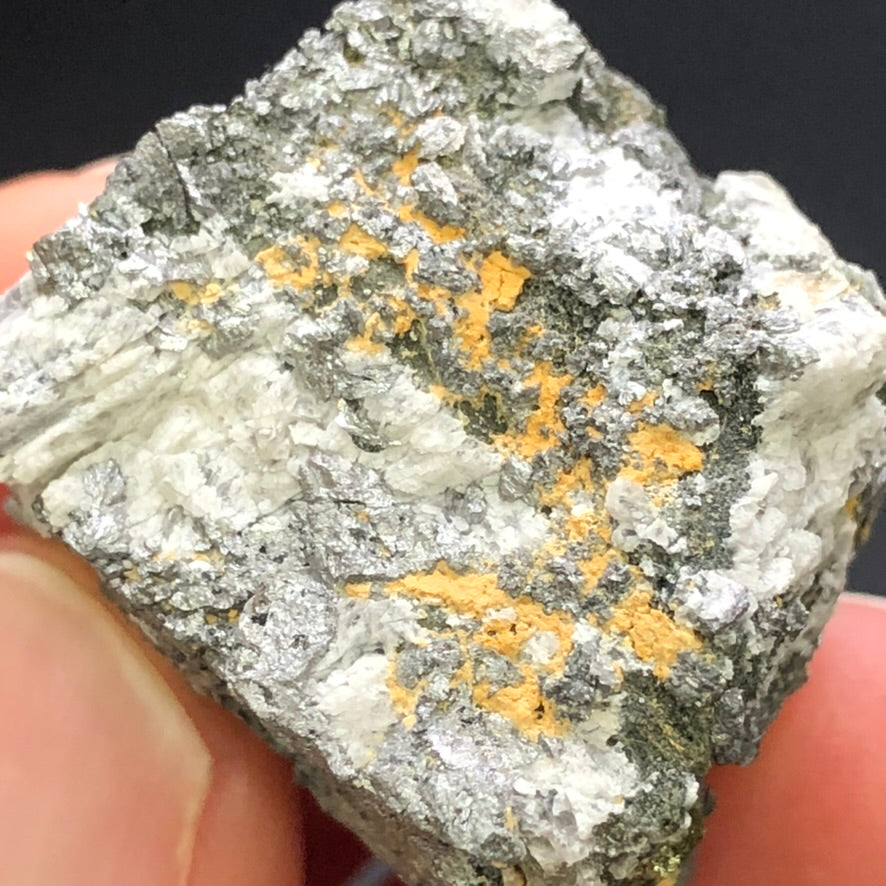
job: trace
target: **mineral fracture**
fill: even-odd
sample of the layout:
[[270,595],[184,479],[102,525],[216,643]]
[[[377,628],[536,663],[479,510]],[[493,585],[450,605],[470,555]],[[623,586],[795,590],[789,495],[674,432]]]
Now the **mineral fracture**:
[[842,261],[773,181],[760,173],[699,177],[645,93],[605,65],[563,13],[544,0],[367,0],[346,4],[229,107],[198,107],[159,123],[117,167],[103,196],[34,248],[31,271],[0,303],[0,479],[10,484],[27,519],[75,547],[101,571],[109,593],[196,684],[240,712],[292,760],[320,801],[414,884],[672,884],[703,829],[703,777],[712,761],[748,761],[786,694],[796,687],[837,594],[886,460],[885,410],[877,395],[886,371],[885,302],[872,275]]

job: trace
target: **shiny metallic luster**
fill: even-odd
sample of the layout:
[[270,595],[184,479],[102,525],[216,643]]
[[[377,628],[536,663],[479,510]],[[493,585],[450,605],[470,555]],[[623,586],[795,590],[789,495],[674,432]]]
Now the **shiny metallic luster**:
[[648,96],[605,63],[548,0],[366,0],[347,4],[228,107],[197,107],[159,123],[118,166],[103,195],[61,230],[36,244],[30,272],[0,303],[0,472],[29,522],[64,539],[100,569],[108,592],[197,685],[237,711],[286,754],[317,797],[409,882],[431,886],[673,884],[702,831],[705,772],[712,761],[747,761],[786,694],[799,684],[886,466],[885,410],[876,395],[886,371],[885,303],[873,276],[843,261],[772,180],[759,173],[698,177]]

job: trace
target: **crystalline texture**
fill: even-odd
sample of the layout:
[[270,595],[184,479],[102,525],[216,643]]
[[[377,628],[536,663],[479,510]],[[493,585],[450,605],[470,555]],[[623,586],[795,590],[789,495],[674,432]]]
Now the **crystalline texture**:
[[702,829],[703,776],[712,761],[748,761],[784,696],[796,687],[837,594],[886,458],[884,407],[876,396],[886,369],[885,302],[872,276],[841,260],[772,180],[759,173],[698,177],[646,94],[606,66],[562,12],[543,0],[369,0],[347,4],[229,107],[198,107],[158,124],[117,167],[103,196],[34,248],[31,272],[0,303],[0,471],[28,520],[70,543],[100,569],[108,592],[198,686],[235,708],[286,753],[322,803],[415,884],[672,884]]

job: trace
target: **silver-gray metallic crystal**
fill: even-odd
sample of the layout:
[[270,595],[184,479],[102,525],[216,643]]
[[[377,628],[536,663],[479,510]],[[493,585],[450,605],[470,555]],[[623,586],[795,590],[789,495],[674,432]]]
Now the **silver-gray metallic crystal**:
[[886,413],[878,396],[886,368],[886,304],[873,276],[843,261],[767,175],[754,173],[699,177],[646,94],[605,65],[563,13],[545,0],[363,0],[346,4],[229,107],[198,107],[159,123],[118,166],[102,196],[34,249],[30,272],[0,303],[0,472],[27,520],[66,541],[100,569],[108,592],[196,684],[241,714],[293,760],[304,783],[408,882],[427,886],[673,884],[702,830],[705,773],[712,761],[748,761],[784,697],[800,683],[886,466]]

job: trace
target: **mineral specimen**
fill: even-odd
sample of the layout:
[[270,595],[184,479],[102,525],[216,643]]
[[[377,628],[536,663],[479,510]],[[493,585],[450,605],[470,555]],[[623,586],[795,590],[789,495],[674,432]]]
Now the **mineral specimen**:
[[886,304],[872,276],[842,261],[773,181],[760,173],[699,177],[645,93],[606,66],[562,12],[543,0],[364,0],[347,4],[229,107],[198,107],[158,124],[117,167],[103,196],[34,248],[31,272],[0,303],[0,471],[29,521],[64,539],[102,571],[108,592],[199,687],[232,706],[286,753],[319,799],[413,884],[671,884],[702,830],[705,773],[712,761],[747,761],[786,694],[799,685],[886,464],[886,413],[877,395],[886,371]]

